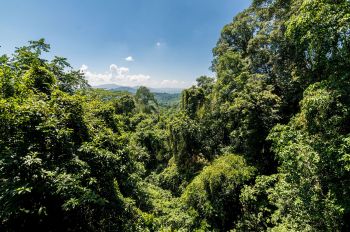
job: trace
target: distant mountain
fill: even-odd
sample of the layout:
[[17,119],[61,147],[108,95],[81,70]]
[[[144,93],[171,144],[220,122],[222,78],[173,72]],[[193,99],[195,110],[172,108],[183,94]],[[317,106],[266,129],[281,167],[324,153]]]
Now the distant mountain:
[[[122,86],[114,84],[102,84],[104,85],[92,86],[93,88],[97,88],[109,90],[122,91],[126,91],[132,93],[136,93],[137,90],[139,86],[132,87],[126,86]],[[170,94],[181,93],[182,89],[180,88],[149,88],[151,92],[156,93],[168,93]]]
[[126,91],[132,93],[136,93],[137,87],[122,86],[113,84],[103,84],[105,85],[91,86],[94,88],[104,89],[109,90],[122,91]]
[[165,92],[159,93],[155,92],[154,94],[155,98],[160,105],[165,106],[172,106],[176,105],[180,103],[180,98],[181,94],[179,93],[163,93]]
[[150,91],[154,93],[164,93],[173,94],[177,94],[181,93],[183,89],[179,88],[150,88]]

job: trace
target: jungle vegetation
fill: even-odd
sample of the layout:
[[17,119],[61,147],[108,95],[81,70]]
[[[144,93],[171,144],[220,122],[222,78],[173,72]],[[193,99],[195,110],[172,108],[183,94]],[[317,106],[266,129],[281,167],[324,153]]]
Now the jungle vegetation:
[[0,63],[0,231],[274,231],[350,231],[350,2],[346,0],[254,0],[251,6],[234,17],[232,22],[224,27],[213,53],[212,69],[216,77],[201,76],[197,80],[197,84],[183,91],[179,104],[161,105],[147,87],[140,87],[135,94],[91,89],[81,73],[71,67],[66,59],[61,57],[45,60],[42,55],[51,49],[43,38],[16,49],[12,55],[1,55]]

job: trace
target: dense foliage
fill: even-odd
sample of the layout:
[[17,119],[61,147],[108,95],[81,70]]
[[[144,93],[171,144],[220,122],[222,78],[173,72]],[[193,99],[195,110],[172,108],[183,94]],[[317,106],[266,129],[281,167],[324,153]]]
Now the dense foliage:
[[140,87],[135,94],[90,88],[81,73],[72,69],[66,59],[56,56],[50,61],[43,59],[42,54],[51,48],[43,39],[16,49],[12,56],[0,56],[0,206],[0,231],[142,231],[350,231],[350,2],[345,0],[254,0],[249,8],[234,17],[233,21],[224,27],[213,53],[212,69],[216,74],[215,78],[202,76],[197,79],[197,84],[183,91],[178,104],[174,104],[178,96],[154,95],[147,87]]

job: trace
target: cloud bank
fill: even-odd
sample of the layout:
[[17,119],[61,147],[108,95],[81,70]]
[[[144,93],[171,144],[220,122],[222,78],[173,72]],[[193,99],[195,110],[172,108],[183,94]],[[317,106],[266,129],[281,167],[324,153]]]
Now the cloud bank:
[[100,73],[92,72],[87,65],[83,64],[80,69],[80,71],[85,77],[88,82],[91,86],[96,86],[106,84],[114,84],[124,86],[141,86],[141,85],[149,87],[162,88],[185,88],[189,87],[192,83],[188,83],[184,81],[174,80],[166,80],[168,79],[160,80],[153,80],[150,75],[140,74],[131,74],[129,68],[125,67],[120,67],[115,64],[111,64],[106,72]]

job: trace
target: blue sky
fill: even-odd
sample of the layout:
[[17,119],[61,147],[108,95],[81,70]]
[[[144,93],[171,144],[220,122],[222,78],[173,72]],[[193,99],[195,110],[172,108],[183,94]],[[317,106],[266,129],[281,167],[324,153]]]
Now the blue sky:
[[74,68],[83,70],[91,85],[111,83],[131,86],[144,85],[151,87],[189,87],[199,75],[213,75],[209,70],[212,58],[212,49],[215,45],[223,26],[231,21],[234,15],[250,5],[250,0],[107,0],[11,0],[0,0],[0,54],[9,54],[13,52],[14,48],[25,44],[29,40],[44,38],[51,44],[51,54],[66,57]]

